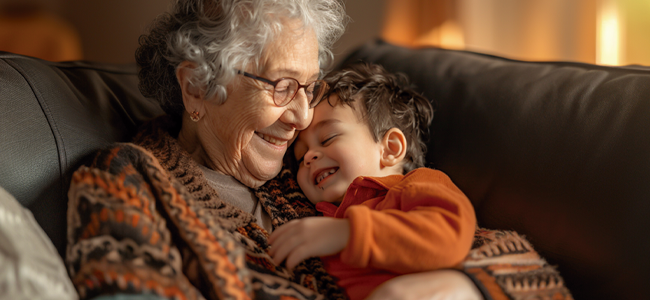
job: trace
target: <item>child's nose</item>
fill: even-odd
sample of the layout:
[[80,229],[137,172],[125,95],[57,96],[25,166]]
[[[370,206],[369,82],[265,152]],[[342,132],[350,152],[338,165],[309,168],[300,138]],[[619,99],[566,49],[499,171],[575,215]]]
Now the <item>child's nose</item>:
[[320,156],[317,152],[310,152],[305,155],[305,159],[304,160],[306,165],[309,166],[311,163],[312,162],[317,160]]

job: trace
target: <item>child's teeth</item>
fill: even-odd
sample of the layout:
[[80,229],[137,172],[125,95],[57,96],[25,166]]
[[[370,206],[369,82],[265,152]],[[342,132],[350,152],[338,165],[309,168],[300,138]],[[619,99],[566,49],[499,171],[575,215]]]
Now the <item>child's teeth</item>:
[[323,179],[331,174],[334,174],[336,171],[336,169],[332,169],[326,172],[325,172],[318,177],[316,181],[317,181],[317,184],[321,182],[320,181],[324,180]]

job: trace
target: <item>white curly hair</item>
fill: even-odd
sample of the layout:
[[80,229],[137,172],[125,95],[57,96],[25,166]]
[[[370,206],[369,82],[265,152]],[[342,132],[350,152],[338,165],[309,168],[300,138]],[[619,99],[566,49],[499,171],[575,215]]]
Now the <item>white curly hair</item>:
[[191,82],[202,90],[206,99],[215,96],[222,103],[227,97],[226,85],[233,80],[237,68],[250,65],[258,69],[265,48],[287,24],[284,20],[299,20],[305,28],[314,29],[319,45],[319,63],[322,73],[331,63],[333,56],[331,49],[332,45],[343,33],[348,20],[343,4],[338,0],[175,0],[170,12],[158,17],[150,29],[149,33],[140,37],[140,46],[136,53],[136,60],[140,68],[139,75],[141,92],[146,96],[158,100],[167,114],[180,115],[183,109],[180,88],[175,76],[176,69],[181,62],[190,61],[197,66],[194,70]]

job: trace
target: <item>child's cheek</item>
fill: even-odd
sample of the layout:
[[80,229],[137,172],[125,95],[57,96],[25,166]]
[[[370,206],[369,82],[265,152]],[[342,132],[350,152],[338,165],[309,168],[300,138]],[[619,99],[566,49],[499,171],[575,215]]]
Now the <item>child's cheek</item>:
[[303,169],[299,169],[299,170],[297,174],[297,178],[298,184],[301,189],[303,192],[303,193],[307,192],[304,190],[307,188],[306,183],[308,181],[307,176],[308,176],[308,172],[304,171]]

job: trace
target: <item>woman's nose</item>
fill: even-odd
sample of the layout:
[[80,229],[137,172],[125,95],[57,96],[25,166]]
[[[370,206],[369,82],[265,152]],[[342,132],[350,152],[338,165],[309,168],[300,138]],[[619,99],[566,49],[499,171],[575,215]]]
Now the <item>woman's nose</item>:
[[293,100],[287,105],[287,109],[281,117],[281,121],[291,125],[298,130],[302,130],[306,128],[311,123],[313,115],[313,109],[309,109],[309,102],[306,94],[305,93],[304,89],[300,89]]

